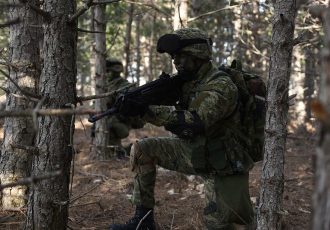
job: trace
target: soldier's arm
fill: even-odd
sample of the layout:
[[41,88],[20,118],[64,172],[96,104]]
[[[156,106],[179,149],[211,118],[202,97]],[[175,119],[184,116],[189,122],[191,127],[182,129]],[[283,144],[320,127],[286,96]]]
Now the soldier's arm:
[[188,109],[189,110],[173,110],[173,107],[165,106],[149,106],[152,115],[146,115],[145,117],[146,121],[158,126],[162,126],[175,133],[175,128],[183,129],[185,125],[190,128],[195,129],[201,132],[202,128],[207,129],[220,120],[226,118],[234,111],[236,107],[238,94],[237,93],[237,89],[233,82],[227,77],[220,77],[211,81],[199,90]]

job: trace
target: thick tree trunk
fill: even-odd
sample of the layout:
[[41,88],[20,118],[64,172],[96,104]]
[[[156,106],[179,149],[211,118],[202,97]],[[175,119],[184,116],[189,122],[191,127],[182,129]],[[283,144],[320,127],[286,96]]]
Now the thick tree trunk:
[[[95,37],[95,68],[96,90],[96,94],[100,94],[105,93],[106,73],[106,38],[105,33],[96,33],[94,39]],[[108,132],[107,125],[107,119],[101,119],[96,122],[95,137],[95,146],[96,158],[100,160],[106,159],[107,147]],[[106,30],[106,16],[105,18],[106,6],[104,5],[99,5],[94,7],[94,28],[96,31],[105,32]],[[105,111],[107,108],[106,103],[108,99],[100,99],[95,101],[95,109],[101,111]]]
[[286,140],[288,113],[288,92],[292,54],[296,12],[295,4],[295,0],[278,0],[274,5],[275,9],[273,23],[271,55],[269,77],[267,88],[267,107],[265,133],[264,159],[262,169],[260,197],[257,213],[258,227],[259,230],[268,229],[281,229],[282,224],[281,220],[282,216],[282,199],[284,183],[284,157]]
[[176,0],[175,3],[174,15],[173,22],[173,26],[174,30],[176,30],[180,28],[184,28],[187,27],[188,13],[188,0]]
[[[328,113],[327,118],[323,121],[322,128],[319,145],[317,150],[316,169],[315,187],[314,198],[314,205],[313,230],[326,230],[330,229],[330,205],[329,207],[330,199],[330,137],[329,112]],[[325,35],[325,47],[322,53],[322,61],[323,69],[321,81],[320,96],[321,101],[325,106],[328,111],[330,111],[330,2],[328,7],[323,14],[323,18]]]
[[[10,68],[10,77],[24,90],[34,94],[37,94],[37,83],[40,75],[39,42],[38,29],[29,25],[38,25],[38,17],[35,12],[29,6],[25,5],[24,6],[11,8],[9,12],[10,19],[20,18],[21,23],[10,26],[10,60],[13,65],[19,67],[16,69]],[[32,153],[20,148],[16,145],[33,147],[35,136],[32,119],[30,118],[6,118],[4,125],[4,138],[0,160],[0,175],[1,183],[9,183],[25,177],[29,176],[31,167]],[[26,196],[27,188],[24,186],[16,186],[18,187],[4,189],[2,192],[2,209],[20,208],[26,204]],[[34,104],[23,97],[19,98],[12,94],[23,95],[12,82],[8,82],[8,90],[12,93],[7,95],[6,110],[17,109],[23,109],[32,108]],[[38,1],[33,0],[29,2],[36,6]],[[19,0],[14,0],[12,4],[21,4]]]
[[[46,230],[51,229],[62,230],[66,229],[68,216],[69,196],[70,168],[72,157],[72,152],[71,139],[74,128],[74,124],[71,116],[55,117],[47,116],[38,118],[39,126],[36,143],[39,153],[34,159],[32,171],[32,175],[41,175],[45,173],[60,170],[62,175],[53,179],[40,182],[33,186],[29,201],[27,222],[24,229],[31,229]],[[40,83],[41,87],[41,95],[46,99],[42,107],[46,109],[56,108],[57,109],[66,107],[76,103],[76,26],[77,25],[68,23],[68,17],[74,14],[76,8],[75,1],[61,0],[45,0],[43,9],[51,14],[51,20],[43,23],[44,37],[43,51],[44,57],[44,67],[42,71]]]

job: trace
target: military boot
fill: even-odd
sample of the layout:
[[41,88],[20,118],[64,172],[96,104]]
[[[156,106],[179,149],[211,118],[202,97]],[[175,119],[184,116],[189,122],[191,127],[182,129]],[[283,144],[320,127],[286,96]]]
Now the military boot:
[[[156,230],[155,224],[154,220],[153,209],[149,209],[142,206],[137,206],[136,208],[135,215],[125,224],[111,224],[110,226],[110,230],[136,230],[139,224],[139,230]],[[150,213],[148,212],[151,211]]]

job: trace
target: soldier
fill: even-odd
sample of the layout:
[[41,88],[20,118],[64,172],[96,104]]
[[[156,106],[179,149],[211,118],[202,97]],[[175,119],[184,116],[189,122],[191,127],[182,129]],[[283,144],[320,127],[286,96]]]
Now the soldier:
[[[112,157],[116,157],[120,160],[126,156],[126,152],[129,152],[130,148],[130,145],[125,148],[122,146],[121,139],[128,137],[130,129],[135,128],[143,128],[143,123],[138,119],[133,119],[128,117],[124,117],[120,115],[115,115],[107,117],[108,132],[107,139],[108,152],[108,156]],[[123,66],[121,62],[114,58],[110,58],[106,60],[106,71],[108,75],[107,81],[105,85],[105,91],[109,92],[117,90],[121,88],[129,86],[131,84],[125,79],[120,76],[123,70]],[[110,98],[108,105],[110,108],[114,100],[114,98]]]
[[149,106],[149,112],[144,115],[142,119],[158,126],[163,126],[168,130],[177,135],[173,137],[159,137],[142,139],[133,144],[130,154],[132,169],[135,174],[134,181],[134,188],[132,200],[136,207],[135,216],[125,224],[112,224],[109,229],[116,230],[126,230],[135,229],[140,222],[140,229],[155,229],[154,215],[153,210],[155,204],[154,193],[156,174],[156,164],[165,168],[188,174],[201,175],[205,181],[205,201],[204,216],[206,229],[222,229],[226,230],[248,228],[254,218],[254,214],[250,199],[248,182],[249,178],[249,171],[253,166],[253,161],[247,152],[247,141],[241,136],[240,125],[240,115],[238,107],[238,89],[227,74],[219,70],[212,63],[212,42],[205,33],[198,29],[192,28],[184,28],[162,36],[158,41],[158,52],[166,52],[170,54],[174,61],[175,66],[178,72],[186,81],[182,88],[182,96],[175,110],[167,106]]

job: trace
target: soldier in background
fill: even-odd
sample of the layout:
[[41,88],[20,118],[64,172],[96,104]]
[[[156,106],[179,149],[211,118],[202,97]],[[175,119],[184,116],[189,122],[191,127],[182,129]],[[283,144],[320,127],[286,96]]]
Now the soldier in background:
[[[107,149],[109,158],[117,157],[119,159],[123,159],[129,153],[131,145],[124,147],[122,145],[122,139],[128,137],[130,129],[142,128],[144,124],[141,120],[128,117],[124,117],[118,114],[119,115],[115,115],[107,117],[108,136],[107,145]],[[123,65],[121,61],[117,59],[113,58],[106,59],[106,68],[107,78],[104,87],[104,92],[109,92],[117,90],[121,88],[127,87],[131,85],[127,80],[121,77],[121,73],[123,72]],[[107,103],[109,109],[116,98],[110,97]],[[93,127],[92,129],[92,137],[95,137],[95,133],[93,133]],[[93,126],[95,130],[95,122]]]

